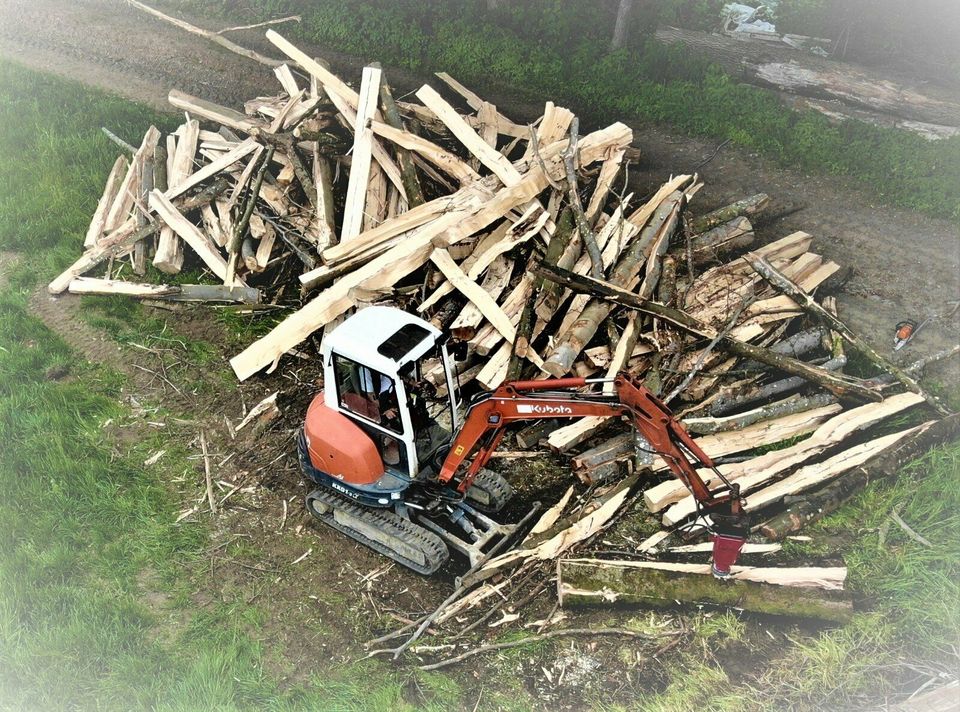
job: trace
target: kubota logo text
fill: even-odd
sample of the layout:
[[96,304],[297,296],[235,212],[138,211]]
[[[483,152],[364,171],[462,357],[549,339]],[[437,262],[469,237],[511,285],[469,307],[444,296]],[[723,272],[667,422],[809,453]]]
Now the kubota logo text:
[[565,415],[574,413],[569,406],[559,405],[555,406],[551,405],[527,404],[517,404],[517,412],[521,414]]

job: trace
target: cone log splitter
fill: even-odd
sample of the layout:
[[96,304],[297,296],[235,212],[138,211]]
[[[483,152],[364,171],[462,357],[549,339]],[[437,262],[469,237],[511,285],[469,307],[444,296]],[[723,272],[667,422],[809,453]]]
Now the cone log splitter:
[[[473,566],[505,542],[533,513],[516,525],[502,525],[487,516],[501,510],[513,493],[505,478],[484,467],[502,439],[506,426],[514,421],[592,416],[626,416],[696,498],[701,514],[708,519],[714,544],[713,572],[717,577],[727,577],[749,530],[737,484],[728,482],[660,400],[624,372],[613,379],[613,393],[582,391],[583,387],[611,382],[607,379],[572,378],[506,382],[494,391],[478,394],[464,407],[442,333],[427,322],[396,308],[370,307],[356,313],[325,338],[322,350],[325,389],[310,404],[299,442],[300,463],[306,476],[320,486],[306,496],[306,507],[312,516],[419,573],[432,574],[449,558],[449,546],[466,555]],[[445,393],[442,397],[423,377],[430,368],[442,374]],[[697,467],[713,468],[721,484],[711,491],[697,472]]]

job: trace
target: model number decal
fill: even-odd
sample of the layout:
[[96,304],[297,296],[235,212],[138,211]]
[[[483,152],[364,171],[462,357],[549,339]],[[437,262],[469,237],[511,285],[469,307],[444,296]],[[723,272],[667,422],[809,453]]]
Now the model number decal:
[[533,414],[558,415],[573,414],[572,408],[568,406],[560,405],[555,406],[551,405],[529,404],[516,404],[517,412],[521,414]]

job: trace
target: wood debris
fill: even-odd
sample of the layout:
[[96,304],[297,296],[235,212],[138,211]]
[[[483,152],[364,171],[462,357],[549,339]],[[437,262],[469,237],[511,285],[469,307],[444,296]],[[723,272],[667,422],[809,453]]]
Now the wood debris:
[[[752,226],[770,199],[756,194],[709,212],[689,207],[702,183],[696,175],[673,175],[642,198],[619,189],[633,149],[634,131],[619,121],[579,136],[574,114],[549,101],[534,128],[513,121],[448,75],[415,91],[410,101],[394,101],[381,67],[369,65],[353,87],[271,29],[266,37],[286,58],[276,64],[278,95],[253,98],[239,111],[173,90],[169,102],[189,116],[169,137],[151,127],[132,157],[120,156],[111,169],[76,262],[48,286],[51,293],[122,294],[138,298],[278,304],[289,312],[273,329],[230,359],[237,378],[248,379],[291,353],[316,355],[316,334],[354,308],[385,302],[419,313],[466,345],[466,360],[458,365],[464,394],[497,387],[512,373],[522,378],[609,377],[626,370],[681,413],[702,447],[729,480],[739,482],[757,523],[773,517],[763,533],[779,540],[817,517],[809,506],[781,518],[790,497],[812,494],[940,426],[919,423],[944,408],[918,385],[916,369],[895,367],[864,344],[816,294],[841,267],[815,251],[813,235],[798,231],[760,245]],[[683,557],[692,550],[657,547],[669,534],[688,539],[702,529],[696,506],[683,485],[668,476],[664,461],[613,419],[588,418],[574,422],[535,423],[517,436],[518,456],[543,440],[556,453],[571,453],[576,474],[593,489],[568,490],[519,546],[471,570],[444,606],[401,632],[417,631],[396,652],[400,654],[430,626],[482,611],[488,625],[523,627],[513,613],[524,598],[546,590],[559,558],[589,555],[601,536],[615,536],[624,515],[661,518],[664,530],[654,527],[624,546],[639,556]],[[123,281],[115,275],[122,261],[139,253],[168,275],[199,267],[207,283],[191,285]],[[842,342],[866,355],[884,377],[867,380],[845,375]],[[843,577],[831,566],[805,571],[807,585],[835,589]],[[237,428],[277,414],[276,393],[250,411]],[[757,574],[765,582],[795,575],[773,563]],[[829,615],[842,620],[849,608],[838,602]],[[888,424],[908,412],[915,426]],[[828,500],[848,498],[849,487]]]

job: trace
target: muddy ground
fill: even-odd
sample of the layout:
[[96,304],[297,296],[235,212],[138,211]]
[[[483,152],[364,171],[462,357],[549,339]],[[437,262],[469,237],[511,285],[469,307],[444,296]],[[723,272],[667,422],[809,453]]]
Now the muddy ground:
[[[280,653],[270,661],[276,674],[294,681],[306,679],[314,661],[349,662],[360,654],[358,638],[431,608],[450,591],[455,566],[428,580],[385,566],[384,559],[332,532],[311,527],[300,504],[303,490],[292,449],[296,422],[316,388],[316,364],[288,363],[280,372],[239,385],[218,376],[216,382],[176,344],[118,347],[116,341],[78,319],[79,301],[69,296],[54,300],[39,292],[30,302],[35,313],[89,359],[116,368],[130,377],[125,396],[132,405],[154,404],[160,411],[138,410],[122,437],[153,433],[158,427],[195,452],[199,429],[208,432],[218,480],[251,488],[237,492],[219,519],[209,552],[209,572],[196,593],[197,605],[236,600],[264,603],[271,612],[264,635]],[[887,354],[894,325],[903,318],[920,319],[960,296],[960,242],[955,224],[874,204],[874,199],[840,178],[807,175],[778,168],[762,158],[725,146],[708,162],[716,143],[681,136],[663,128],[636,124],[636,142],[643,151],[642,161],[630,170],[631,189],[643,196],[672,174],[698,170],[707,183],[692,207],[700,213],[746,195],[765,190],[780,204],[802,208],[759,229],[764,242],[800,229],[815,235],[814,248],[854,272],[840,298],[840,316]],[[165,96],[171,87],[238,108],[246,98],[279,90],[269,70],[142,14],[118,0],[6,0],[0,4],[0,56],[74,79],[167,110]],[[223,417],[235,424],[249,406],[278,389],[287,417],[263,433],[245,431],[234,440]],[[192,310],[168,318],[176,333],[221,343],[223,359],[232,356],[229,337],[205,310]],[[529,121],[541,113],[542,102],[520,97],[492,79],[482,92],[513,120]],[[906,356],[909,360],[957,343],[957,321],[928,328]],[[318,47],[304,48],[327,59],[338,74],[355,83],[363,64],[378,57],[350,57]],[[385,71],[401,95],[429,79],[387,66]],[[237,33],[235,41],[274,54],[257,32]],[[525,685],[549,705],[539,670],[534,666]],[[181,483],[185,498],[196,496],[200,463]],[[944,365],[931,372],[932,379],[956,381],[956,368]],[[660,677],[638,672],[634,685],[657,685]],[[253,560],[244,553],[244,541],[252,541],[264,552]],[[162,606],[162,598],[145,589],[145,598]],[[593,684],[604,687],[603,672],[595,674]],[[143,355],[132,364],[131,352]]]

